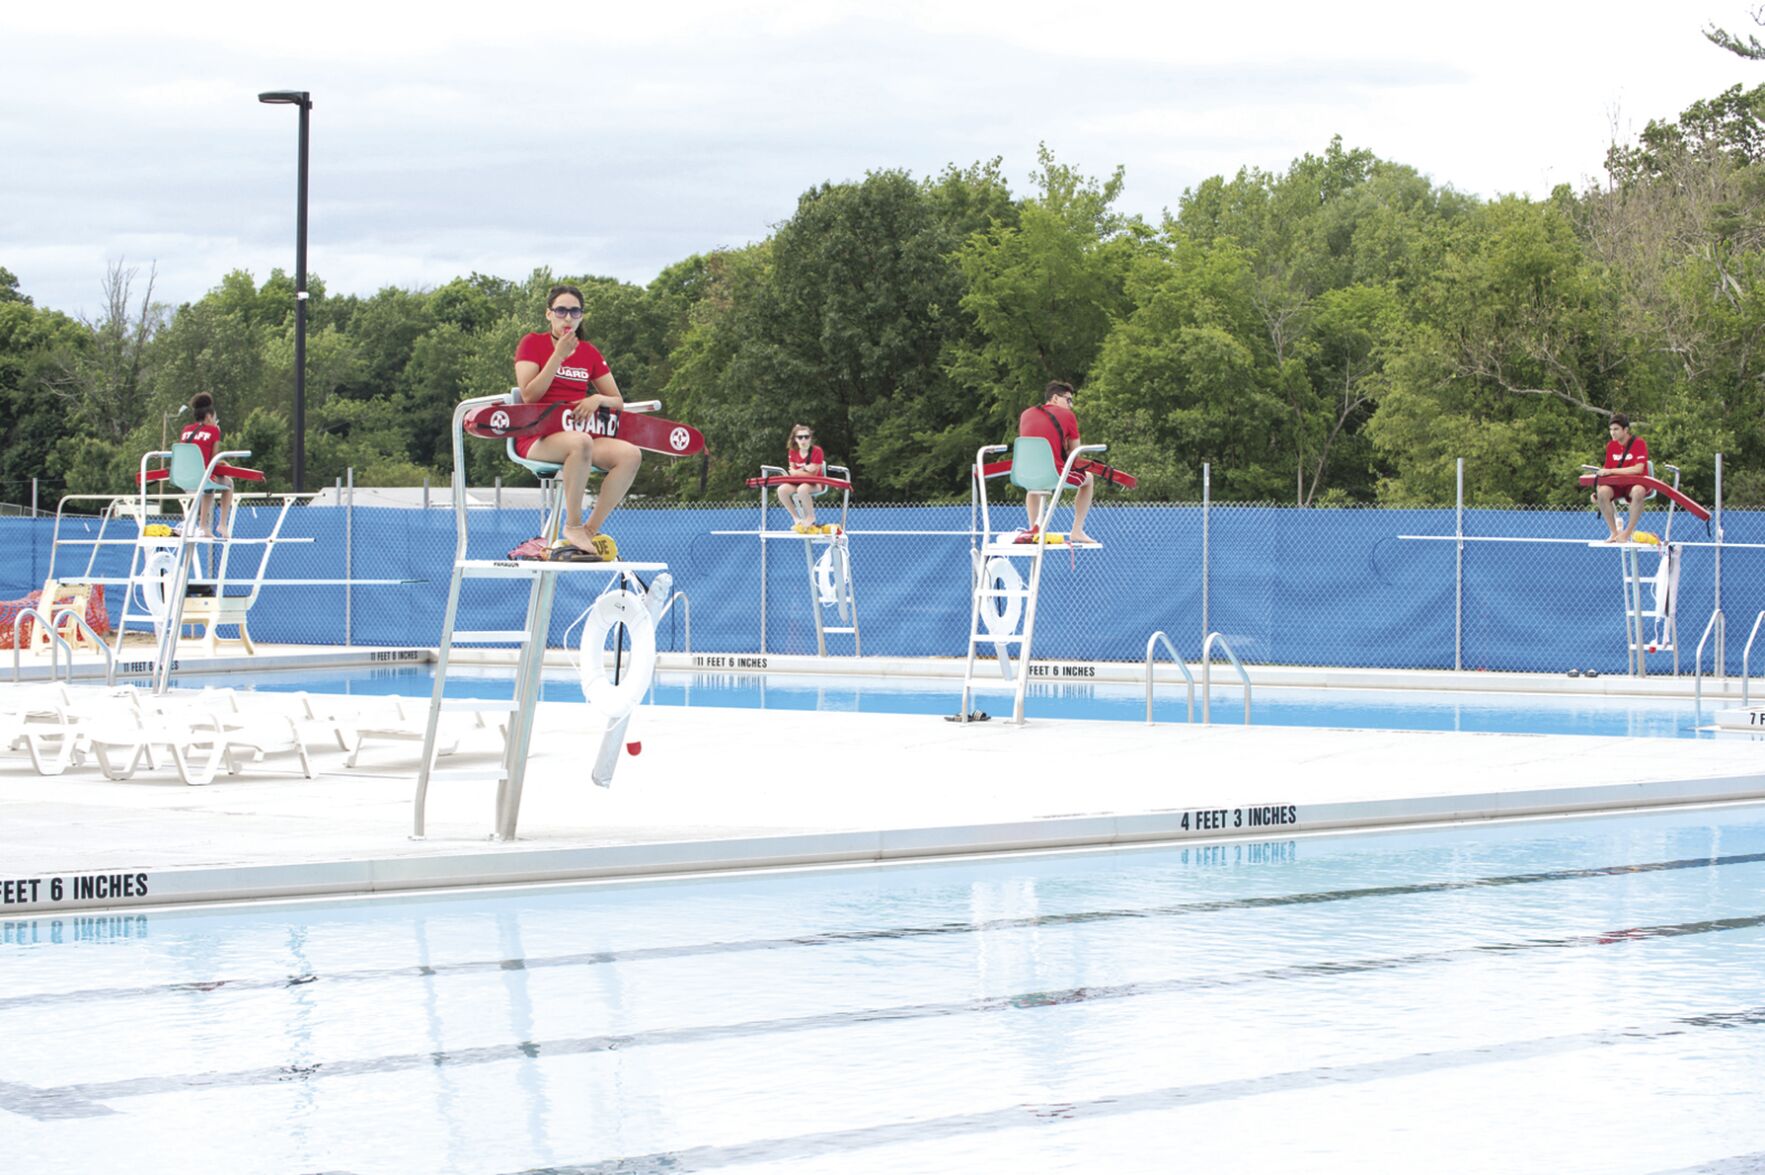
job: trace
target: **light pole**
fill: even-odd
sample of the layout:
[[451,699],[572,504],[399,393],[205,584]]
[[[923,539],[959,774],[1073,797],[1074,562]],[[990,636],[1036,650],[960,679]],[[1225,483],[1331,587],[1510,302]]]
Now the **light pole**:
[[306,306],[308,298],[306,265],[309,119],[312,101],[308,91],[269,91],[258,94],[259,101],[266,104],[291,104],[299,107],[297,206],[295,378],[292,467],[294,492],[304,492],[304,455],[305,405],[304,401]]
[[180,417],[188,408],[188,404],[182,405],[175,412],[162,412],[162,434],[161,451],[166,451],[168,443],[169,420],[174,417]]

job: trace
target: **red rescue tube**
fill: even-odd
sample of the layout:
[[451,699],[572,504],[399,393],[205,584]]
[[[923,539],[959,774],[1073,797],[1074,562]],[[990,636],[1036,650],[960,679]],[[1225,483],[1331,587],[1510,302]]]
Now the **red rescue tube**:
[[748,478],[745,484],[749,487],[768,487],[780,485],[797,485],[804,484],[825,486],[847,490],[851,489],[850,481],[820,475],[804,474],[783,474]]
[[1577,480],[1582,487],[1608,486],[1616,490],[1628,490],[1636,486],[1641,486],[1650,491],[1666,496],[1700,520],[1709,521],[1712,515],[1709,510],[1670,485],[1655,478],[1643,475],[1603,475],[1590,473],[1581,475]]
[[[217,465],[214,471],[216,477],[226,476],[242,480],[262,482],[266,479],[263,471],[223,464]],[[167,480],[170,474],[168,469],[160,468],[147,471],[145,481],[152,482]],[[143,480],[138,472],[137,477],[138,484]]]
[[[1081,461],[1075,464],[1073,474],[1068,480],[1068,484],[1075,486],[1083,484],[1082,474],[1088,472],[1098,479],[1126,489],[1137,488],[1137,477],[1122,470],[1097,462]],[[1008,474],[1011,469],[1011,462],[1007,460],[983,464],[982,469],[983,476],[989,479]]]

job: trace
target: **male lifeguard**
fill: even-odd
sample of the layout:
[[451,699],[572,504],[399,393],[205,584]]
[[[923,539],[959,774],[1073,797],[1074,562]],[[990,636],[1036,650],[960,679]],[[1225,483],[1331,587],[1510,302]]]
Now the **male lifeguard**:
[[[1615,412],[1611,417],[1609,427],[1610,439],[1605,447],[1599,478],[1648,475],[1649,470],[1648,442],[1632,433],[1628,416]],[[1628,487],[1628,506],[1625,526],[1621,528],[1616,521],[1615,489],[1602,481],[1597,483],[1593,497],[1609,530],[1608,542],[1621,543],[1631,541],[1640,519],[1643,501],[1648,491],[1641,484]]]
[[[1068,456],[1080,443],[1079,425],[1073,407],[1076,394],[1070,384],[1055,379],[1045,386],[1042,403],[1029,407],[1020,414],[1019,436],[1040,437],[1048,441],[1053,451],[1057,467],[1064,468]],[[1075,546],[1102,546],[1084,532],[1084,521],[1094,496],[1095,478],[1087,471],[1074,497],[1074,519],[1068,542]],[[1029,526],[1019,541],[1033,541],[1046,494],[1032,492],[1025,495]]]

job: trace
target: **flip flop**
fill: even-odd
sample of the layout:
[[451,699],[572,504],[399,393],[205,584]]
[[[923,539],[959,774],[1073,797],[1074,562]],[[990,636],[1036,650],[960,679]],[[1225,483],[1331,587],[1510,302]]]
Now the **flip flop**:
[[597,551],[584,550],[566,542],[553,546],[547,554],[547,560],[557,562],[579,562],[596,563],[605,561]]

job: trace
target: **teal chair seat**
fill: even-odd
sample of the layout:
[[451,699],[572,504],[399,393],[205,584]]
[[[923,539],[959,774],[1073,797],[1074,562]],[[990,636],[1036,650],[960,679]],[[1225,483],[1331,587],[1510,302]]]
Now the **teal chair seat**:
[[225,491],[229,486],[203,480],[208,466],[200,447],[193,443],[179,442],[172,445],[169,478],[181,491],[188,493]]
[[1043,437],[1020,436],[1014,441],[1010,478],[1012,484],[1029,492],[1050,493],[1056,488],[1061,473],[1055,463],[1051,444]]

